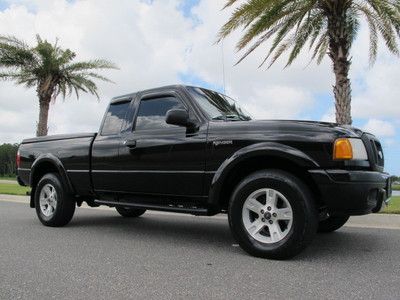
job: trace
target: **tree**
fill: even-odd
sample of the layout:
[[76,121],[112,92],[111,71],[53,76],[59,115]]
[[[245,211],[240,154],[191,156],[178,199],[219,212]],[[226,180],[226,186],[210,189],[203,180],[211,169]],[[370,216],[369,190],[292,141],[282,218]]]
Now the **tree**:
[[107,78],[96,73],[95,70],[108,69],[115,69],[116,67],[113,63],[100,59],[78,62],[74,61],[76,54],[69,49],[62,49],[57,42],[51,44],[46,40],[42,40],[38,34],[35,47],[30,47],[27,43],[12,36],[0,36],[0,79],[5,80],[11,80],[28,88],[35,87],[39,101],[39,120],[37,124],[37,136],[45,136],[48,132],[48,112],[51,101],[54,100],[61,94],[64,99],[69,96],[74,92],[78,99],[80,92],[87,92],[94,95],[99,99],[97,84],[93,81],[97,79],[110,82]]
[[[240,27],[246,30],[237,45],[239,51],[249,47],[238,62],[240,62],[266,41],[272,40],[267,54],[260,66],[269,60],[269,68],[285,51],[290,51],[286,67],[291,65],[308,41],[309,48],[312,52],[312,59],[316,59],[318,65],[327,54],[331,59],[336,80],[333,90],[335,99],[336,115],[336,121],[340,124],[351,124],[351,83],[348,75],[351,63],[350,50],[359,28],[361,17],[365,19],[370,31],[370,60],[371,64],[376,60],[378,46],[378,37],[382,37],[388,49],[395,55],[399,55],[397,39],[400,35],[400,0],[258,0],[247,0],[238,7],[221,29],[219,35],[219,42]],[[236,0],[227,0],[225,9],[240,1]]]
[[18,144],[6,144],[8,143],[0,145],[0,176],[15,176],[16,174],[16,154],[18,150]]

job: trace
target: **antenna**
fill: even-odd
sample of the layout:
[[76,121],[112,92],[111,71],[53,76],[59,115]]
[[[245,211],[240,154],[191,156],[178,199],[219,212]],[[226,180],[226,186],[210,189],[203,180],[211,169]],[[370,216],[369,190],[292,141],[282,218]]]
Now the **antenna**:
[[221,48],[222,64],[222,71],[223,87],[223,92],[226,96],[226,86],[225,69],[224,52],[224,40],[222,40],[221,43]]

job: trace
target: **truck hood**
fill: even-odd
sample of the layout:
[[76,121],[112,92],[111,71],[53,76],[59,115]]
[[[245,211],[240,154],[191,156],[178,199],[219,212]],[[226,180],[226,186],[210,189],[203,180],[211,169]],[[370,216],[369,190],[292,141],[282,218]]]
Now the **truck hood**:
[[[309,132],[322,133],[329,133],[336,136],[357,137],[361,137],[365,133],[361,130],[351,126],[343,125],[339,125],[335,123],[312,121],[290,120],[253,120],[249,121],[237,121],[217,122],[221,124],[215,127],[223,126],[228,132],[230,129],[239,132],[245,132],[250,133],[270,131],[281,132],[281,133],[288,132],[311,133]],[[217,123],[216,121],[211,123]]]

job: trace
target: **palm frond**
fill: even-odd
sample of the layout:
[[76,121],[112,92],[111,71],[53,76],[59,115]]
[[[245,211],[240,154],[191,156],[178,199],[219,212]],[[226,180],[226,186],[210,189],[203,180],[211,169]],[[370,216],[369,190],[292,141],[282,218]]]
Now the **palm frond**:
[[[241,62],[263,44],[269,42],[267,54],[260,66],[270,59],[269,66],[276,62],[285,52],[290,51],[286,67],[291,65],[299,55],[305,44],[309,43],[309,48],[312,52],[312,59],[320,63],[331,47],[329,41],[333,41],[335,35],[341,32],[341,36],[336,36],[334,42],[339,43],[348,54],[352,44],[356,37],[360,26],[360,19],[364,18],[368,24],[370,35],[370,44],[369,48],[371,65],[376,59],[378,48],[378,39],[382,38],[390,52],[396,55],[400,55],[398,40],[400,36],[400,0],[343,0],[339,1],[325,0],[248,0],[243,2],[235,8],[230,18],[222,27],[218,35],[219,42],[241,27],[244,31],[237,45],[237,51],[245,51],[237,63]],[[240,2],[235,0],[227,0],[223,9],[229,8]]]

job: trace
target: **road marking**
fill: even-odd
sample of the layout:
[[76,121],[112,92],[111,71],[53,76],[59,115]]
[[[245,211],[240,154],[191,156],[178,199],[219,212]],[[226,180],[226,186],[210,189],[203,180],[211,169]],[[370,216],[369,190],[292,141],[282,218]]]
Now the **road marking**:
[[[196,218],[218,220],[222,220],[227,221],[227,216],[222,214],[214,216],[196,216],[188,214],[184,214],[171,212],[153,211],[149,211],[145,214],[154,215],[168,216],[173,217],[171,216],[190,218]],[[383,229],[400,230],[400,226],[380,225],[374,225],[363,223],[353,224],[349,223],[344,226],[350,228],[362,228],[379,229]],[[6,202],[24,204],[29,205],[29,198],[25,196],[16,196],[0,195],[0,202]],[[82,204],[81,208],[85,209],[113,211],[113,209],[106,206],[95,207],[91,207],[86,204]],[[400,218],[400,216],[396,215],[390,215],[396,217]],[[26,200],[21,199],[26,197]]]

